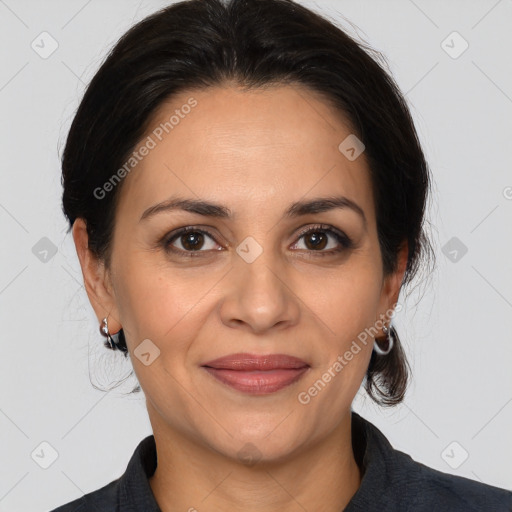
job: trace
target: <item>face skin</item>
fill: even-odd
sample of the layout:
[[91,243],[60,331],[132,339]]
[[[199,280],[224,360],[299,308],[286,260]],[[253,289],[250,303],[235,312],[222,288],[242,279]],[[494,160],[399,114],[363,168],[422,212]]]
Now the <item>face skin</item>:
[[[373,347],[373,338],[306,405],[297,400],[300,392],[307,391],[348,350],[354,340],[396,304],[405,268],[407,247],[401,252],[397,273],[384,278],[369,173],[364,154],[350,162],[337,147],[352,132],[342,116],[314,93],[295,84],[248,92],[230,85],[180,94],[160,108],[147,135],[193,97],[198,104],[125,178],[117,211],[110,272],[87,249],[87,235],[81,218],[74,223],[73,234],[87,291],[99,321],[108,314],[110,333],[124,329],[134,370],[144,392],[157,447],[158,468],[149,482],[162,511],[340,511],[359,487],[361,476],[351,448],[350,407],[366,372]],[[294,355],[311,365],[300,381],[268,395],[251,395],[232,389],[212,377],[200,365],[216,358],[238,352]],[[228,207],[233,218],[215,218],[180,210],[166,211],[139,221],[145,210],[174,196],[211,202]],[[343,195],[359,205],[367,220],[349,207],[292,217],[283,215],[293,203]],[[187,226],[208,231],[193,250],[195,239],[180,235],[167,244],[177,252],[165,252],[163,237]],[[254,261],[249,263],[235,251],[247,237],[252,237],[263,251]],[[161,352],[147,367],[133,353],[146,338]],[[245,447],[257,454],[255,464],[244,464],[238,453]],[[326,227],[343,232],[352,242],[354,247],[344,247]],[[301,236],[302,230],[316,227],[310,235]]]

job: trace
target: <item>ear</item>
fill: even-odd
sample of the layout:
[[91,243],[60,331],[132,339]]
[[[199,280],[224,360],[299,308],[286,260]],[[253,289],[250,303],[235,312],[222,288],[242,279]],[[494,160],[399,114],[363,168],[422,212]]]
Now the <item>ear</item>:
[[107,317],[109,330],[111,334],[115,334],[121,329],[114,291],[113,290],[110,273],[105,267],[104,262],[96,257],[88,247],[88,235],[85,221],[81,218],[77,218],[73,224],[72,232],[76,250],[80,263],[82,271],[84,283],[88,297],[98,319],[98,325],[102,323],[103,318]]
[[385,325],[389,327],[389,315],[386,315],[386,312],[391,313],[395,308],[399,295],[406,268],[408,255],[408,244],[405,240],[397,256],[397,268],[393,273],[385,277],[383,283],[380,304],[380,318],[384,320]]

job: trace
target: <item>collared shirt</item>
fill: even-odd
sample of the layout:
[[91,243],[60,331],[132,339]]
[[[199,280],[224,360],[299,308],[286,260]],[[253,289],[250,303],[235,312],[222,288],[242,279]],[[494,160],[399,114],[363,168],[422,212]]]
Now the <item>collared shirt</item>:
[[[449,474],[433,469],[414,460],[407,454],[394,449],[382,432],[368,421],[352,410],[352,443],[356,461],[362,471],[362,481],[358,489],[342,512],[472,512],[512,512],[512,492],[507,490],[462,477]],[[122,476],[103,487],[50,512],[161,512],[149,483],[158,463],[154,436],[150,435],[141,441],[135,450]]]

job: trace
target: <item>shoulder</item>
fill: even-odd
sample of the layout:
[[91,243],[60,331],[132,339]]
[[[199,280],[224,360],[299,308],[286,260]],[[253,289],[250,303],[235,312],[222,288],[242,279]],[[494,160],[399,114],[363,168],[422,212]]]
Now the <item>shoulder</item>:
[[455,512],[486,512],[491,510],[495,512],[512,512],[512,492],[507,490],[460,476],[450,474],[434,469],[414,460],[411,456],[395,449],[395,462],[402,467],[397,471],[397,475],[403,478],[402,482],[406,496],[409,496],[411,511],[419,512],[435,510],[449,510]]
[[108,484],[77,499],[62,505],[48,512],[87,512],[91,511],[100,512],[113,512],[118,510],[118,505],[119,479],[116,479]]
[[153,435],[149,435],[139,442],[129,461],[125,471],[121,476],[102,487],[86,494],[80,498],[65,504],[49,512],[115,512],[129,510],[143,510],[147,512],[159,512],[159,507],[155,500],[149,481],[150,476],[154,473],[157,463],[156,445]]
[[373,424],[353,411],[352,420],[354,453],[359,460],[358,464],[364,470],[360,487],[344,512],[380,512],[384,511],[403,512],[429,512],[433,511],[468,512],[512,512],[512,491],[483,483],[464,477],[442,472],[416,461],[408,454],[394,448],[382,432]]

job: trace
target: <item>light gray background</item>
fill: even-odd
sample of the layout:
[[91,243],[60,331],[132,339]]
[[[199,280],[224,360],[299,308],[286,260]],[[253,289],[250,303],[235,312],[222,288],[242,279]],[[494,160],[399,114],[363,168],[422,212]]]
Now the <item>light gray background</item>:
[[[357,26],[360,36],[385,55],[398,84],[407,96],[436,184],[429,213],[438,266],[434,275],[409,296],[395,321],[413,369],[414,377],[404,404],[389,410],[379,409],[360,393],[353,407],[382,430],[395,447],[434,468],[512,490],[512,345],[512,177],[510,151],[512,144],[512,79],[510,54],[512,47],[512,1],[321,0],[301,2],[327,14],[353,35],[356,31],[341,15]],[[151,432],[143,396],[122,396],[137,382],[133,379],[105,394],[90,384],[106,387],[130,372],[130,363],[103,348],[96,321],[82,285],[82,277],[75,249],[62,215],[59,157],[69,126],[85,87],[113,43],[134,23],[169,2],[141,0],[44,1],[0,0],[0,71],[1,145],[0,232],[1,240],[0,305],[2,332],[0,367],[0,511],[45,511],[100,487],[121,475],[137,443]],[[48,59],[41,58],[30,46],[43,30],[49,32],[60,46]],[[455,30],[469,43],[469,48],[455,60],[446,53],[441,43]],[[59,455],[49,469],[42,469],[30,455],[45,440]],[[46,263],[34,255],[31,248],[46,236],[58,250]],[[469,249],[454,263],[441,250],[455,236]],[[458,50],[462,41],[451,38],[445,43]],[[467,451],[469,457],[454,470]]]

